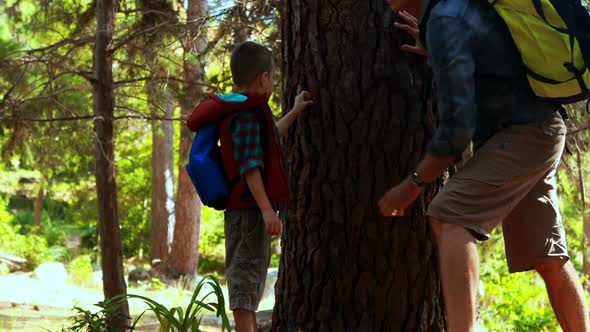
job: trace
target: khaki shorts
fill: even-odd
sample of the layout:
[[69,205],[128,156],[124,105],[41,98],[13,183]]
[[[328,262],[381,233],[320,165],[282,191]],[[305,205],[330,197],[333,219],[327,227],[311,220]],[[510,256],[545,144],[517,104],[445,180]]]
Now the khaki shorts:
[[427,211],[427,215],[440,221],[460,225],[471,231],[478,240],[487,240],[495,227],[502,222],[506,255],[510,273],[530,270],[549,258],[555,257],[569,259],[562,219],[559,211],[556,186],[556,170],[564,148],[566,128],[560,115],[556,113],[544,121],[525,125],[517,125],[501,130],[482,146],[458,173],[453,176],[432,201]]
[[265,232],[265,226],[259,209],[234,209],[225,211],[225,223],[226,271],[228,283],[230,310],[243,309],[255,312],[258,308],[263,292],[271,255],[271,238]]

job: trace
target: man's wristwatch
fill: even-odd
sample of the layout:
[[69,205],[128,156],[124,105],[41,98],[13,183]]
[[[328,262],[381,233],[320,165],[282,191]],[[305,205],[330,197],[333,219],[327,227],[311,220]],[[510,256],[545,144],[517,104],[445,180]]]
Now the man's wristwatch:
[[426,184],[421,178],[417,172],[415,171],[411,174],[410,178],[413,183],[417,186],[420,187],[424,187]]

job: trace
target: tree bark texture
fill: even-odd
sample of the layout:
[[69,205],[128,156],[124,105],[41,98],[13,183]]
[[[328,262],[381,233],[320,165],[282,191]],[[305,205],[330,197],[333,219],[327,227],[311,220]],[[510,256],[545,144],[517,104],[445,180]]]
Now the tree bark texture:
[[[117,190],[115,170],[114,139],[114,123],[113,119],[114,107],[112,60],[111,46],[115,22],[115,12],[113,0],[98,0],[96,8],[97,22],[97,28],[94,61],[95,80],[94,89],[94,108],[95,118],[94,123],[95,139],[95,165],[98,212],[98,225],[101,255],[101,264],[103,276],[103,287],[105,298],[108,299],[126,293],[126,284],[124,278],[123,259],[118,212]],[[128,316],[129,312],[127,302],[125,299],[119,312]],[[119,324],[123,322],[115,320],[111,324]]]
[[[183,124],[180,131],[179,164],[179,175],[175,207],[176,223],[174,231],[174,238],[170,258],[169,269],[172,274],[189,275],[195,275],[198,266],[201,204],[184,165],[187,164],[193,137],[193,133]],[[208,2],[204,0],[188,0],[187,20],[191,28],[184,45],[185,58],[184,65],[184,80],[195,83],[187,85],[184,98],[181,103],[183,117],[188,118],[203,93],[199,83],[204,81],[204,67],[200,62],[193,63],[189,62],[188,54],[198,55],[206,48],[206,32],[204,28],[204,19],[208,10]]]
[[300,117],[287,140],[287,158],[293,203],[286,215],[273,321],[273,331],[443,331],[445,323],[441,287],[437,272],[437,257],[424,211],[436,188],[430,188],[402,218],[385,218],[379,215],[378,200],[387,189],[398,183],[415,168],[433,131],[434,117],[427,97],[429,82],[423,59],[401,53],[400,44],[412,42],[393,28],[394,17],[384,0],[360,1],[286,0],[282,11],[283,67],[285,95],[283,109],[289,110],[299,89],[309,89],[314,98],[314,106]]
[[[151,240],[151,259],[152,263],[158,261],[165,263],[168,257],[172,242],[172,238],[171,233],[174,229],[174,176],[173,123],[169,121],[152,120],[152,194],[151,211],[152,217]],[[149,97],[154,105],[161,105],[163,113],[159,108],[153,112],[153,116],[164,116],[167,118],[173,118],[173,110],[170,93],[165,86],[153,83],[149,90]]]

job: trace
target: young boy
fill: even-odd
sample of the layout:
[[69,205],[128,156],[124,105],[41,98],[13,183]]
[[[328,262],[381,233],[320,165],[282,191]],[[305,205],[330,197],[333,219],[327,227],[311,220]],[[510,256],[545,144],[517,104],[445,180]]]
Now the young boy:
[[220,148],[225,174],[233,186],[225,214],[226,270],[228,280],[230,308],[234,314],[236,328],[238,332],[256,332],[256,311],[262,295],[270,259],[270,248],[271,236],[281,236],[282,225],[277,214],[277,207],[279,203],[287,202],[289,198],[285,165],[279,141],[280,136],[285,136],[296,118],[312,103],[310,94],[304,91],[296,97],[294,108],[275,125],[268,101],[273,89],[273,76],[274,66],[271,52],[261,45],[251,42],[246,42],[237,46],[231,55],[231,69],[234,82],[241,93],[222,96],[215,95],[198,106],[189,119],[187,124],[193,131],[207,124],[220,120]]

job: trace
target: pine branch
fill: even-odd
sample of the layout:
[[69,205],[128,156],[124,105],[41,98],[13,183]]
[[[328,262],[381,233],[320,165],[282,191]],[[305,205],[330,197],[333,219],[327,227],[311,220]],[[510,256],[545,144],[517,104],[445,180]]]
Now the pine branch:
[[23,78],[26,71],[26,67],[25,70],[22,71],[17,79],[9,89],[4,95],[0,101],[0,110],[3,108],[10,95],[14,90],[19,83],[20,83]]
[[[76,121],[87,120],[99,120],[93,115],[88,115],[84,116],[63,117],[59,118],[24,118],[4,117],[0,117],[0,121],[13,122],[22,123],[26,122],[39,123],[62,122]],[[132,115],[121,115],[119,116],[114,116],[113,119],[116,120],[134,119],[145,120],[172,121],[186,121],[182,118],[175,118],[154,116]]]
[[56,49],[61,47],[65,45],[72,44],[76,47],[82,46],[94,41],[96,36],[89,36],[91,37],[82,38],[78,39],[68,38],[47,46],[34,49],[22,50],[17,51],[9,53],[4,57],[6,58],[15,54],[26,53],[24,54],[43,53]]

